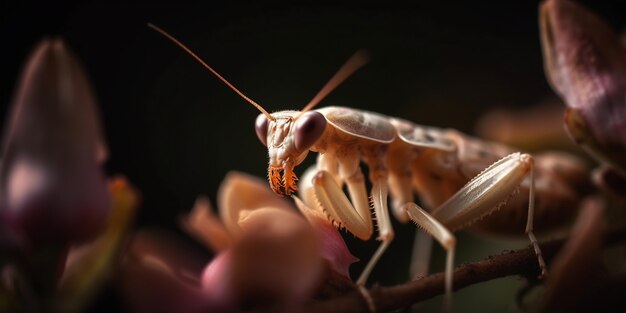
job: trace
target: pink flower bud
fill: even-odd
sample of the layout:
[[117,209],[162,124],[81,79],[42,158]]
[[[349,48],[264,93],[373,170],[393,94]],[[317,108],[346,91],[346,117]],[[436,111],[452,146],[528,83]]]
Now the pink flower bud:
[[553,88],[564,100],[568,106],[565,117],[565,125],[572,138],[580,145],[601,161],[609,163],[623,170],[626,166],[626,50],[613,30],[599,18],[574,2],[565,0],[548,0],[541,7],[541,35],[546,75]]
[[88,240],[98,234],[106,223],[110,200],[105,179],[100,167],[106,156],[106,149],[103,143],[93,92],[84,72],[71,52],[67,50],[60,39],[42,40],[26,65],[15,96],[5,135],[4,146],[0,169],[3,175],[0,181],[0,195],[3,202],[2,213],[15,229],[31,241],[40,244],[52,243],[59,244]]

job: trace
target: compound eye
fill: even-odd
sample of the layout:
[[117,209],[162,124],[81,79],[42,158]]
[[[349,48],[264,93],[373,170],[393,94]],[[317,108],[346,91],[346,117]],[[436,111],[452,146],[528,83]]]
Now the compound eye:
[[267,139],[268,125],[268,121],[267,117],[263,114],[261,114],[256,118],[255,125],[255,129],[257,136],[262,143],[266,146],[267,146]]
[[321,113],[314,111],[310,111],[305,113],[300,117],[297,120],[295,124],[295,143],[296,149],[300,151],[307,150],[320,138],[326,126],[326,119]]

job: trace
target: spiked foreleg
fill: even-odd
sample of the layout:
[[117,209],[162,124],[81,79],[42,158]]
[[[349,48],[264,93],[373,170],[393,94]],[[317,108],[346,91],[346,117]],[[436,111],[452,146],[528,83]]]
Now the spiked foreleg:
[[365,152],[364,159],[369,167],[369,177],[372,184],[372,189],[371,194],[373,207],[378,229],[378,235],[377,239],[382,242],[368,263],[357,281],[357,284],[365,284],[371,272],[394,238],[394,233],[390,218],[388,206],[388,173],[384,162],[385,158],[384,151],[374,148]]
[[389,211],[387,206],[388,190],[387,184],[385,180],[378,180],[373,182],[372,191],[372,197],[378,230],[379,235],[377,239],[382,242],[368,263],[357,281],[357,284],[361,285],[365,284],[371,272],[394,238],[394,233],[389,215]]
[[372,232],[371,221],[371,217],[366,217],[370,220],[364,220],[357,212],[339,186],[328,172],[324,171],[318,171],[313,178],[313,186],[316,198],[319,204],[324,210],[327,215],[336,226],[345,227],[351,233],[363,240],[368,240]]
[[[303,177],[312,184],[313,195],[315,199],[309,201],[310,195],[303,195],[303,199],[312,207],[320,207],[336,226],[342,227],[362,240],[370,239],[372,232],[372,226],[371,213],[363,176],[359,166],[358,154],[354,153],[346,154],[345,151],[339,159],[334,153],[326,152],[324,158],[318,158],[317,168],[314,172],[308,171]],[[346,182],[351,200],[346,196],[340,185],[341,181]],[[323,169],[328,169],[334,171],[335,175]]]

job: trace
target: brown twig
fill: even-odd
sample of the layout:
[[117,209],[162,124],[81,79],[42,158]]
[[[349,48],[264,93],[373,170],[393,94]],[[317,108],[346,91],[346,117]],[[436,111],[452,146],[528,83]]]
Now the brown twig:
[[[519,250],[508,252],[479,261],[462,265],[454,271],[454,289],[457,290],[478,283],[498,278],[514,275],[518,275],[526,277],[536,277],[539,273],[536,255],[531,247]],[[383,312],[397,310],[442,294],[444,290],[444,273],[437,273],[418,280],[399,285],[387,287],[374,286],[369,291],[378,311]],[[306,305],[305,312],[346,313],[369,312],[364,300],[358,292],[354,291],[332,299],[315,301]],[[561,239],[540,244],[546,261],[550,262],[563,245],[566,239]],[[605,245],[626,241],[626,227],[621,227],[608,232],[605,241]]]

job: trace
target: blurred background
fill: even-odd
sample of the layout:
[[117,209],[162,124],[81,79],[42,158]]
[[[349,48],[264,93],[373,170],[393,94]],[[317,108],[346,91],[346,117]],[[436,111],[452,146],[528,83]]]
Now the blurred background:
[[[185,43],[233,84],[269,111],[302,108],[357,49],[367,49],[371,54],[371,61],[326,98],[320,106],[339,105],[374,111],[427,125],[455,128],[472,134],[478,117],[494,108],[528,108],[554,96],[543,74],[538,25],[538,1],[466,1],[455,3],[416,0],[412,6],[370,1],[336,4],[308,1],[294,3],[270,2],[148,1],[90,1],[56,4],[51,2],[3,1],[0,7],[0,117],[3,122],[22,65],[34,45],[44,36],[61,36],[84,64],[97,93],[110,151],[107,173],[124,174],[142,192],[143,202],[136,227],[160,227],[179,233],[178,218],[190,209],[198,195],[205,194],[214,200],[220,182],[228,171],[237,170],[264,177],[266,173],[266,150],[256,137],[253,125],[258,112],[173,44],[146,26],[148,21],[163,28]],[[512,311],[515,291],[520,282],[513,278],[466,288],[455,295],[455,307],[461,311],[470,310],[463,304],[466,299],[482,311]],[[386,285],[404,281],[414,227],[396,224],[397,238],[369,280]],[[471,236],[460,244],[457,264],[528,244],[523,240],[515,244]],[[601,16],[618,30],[626,25],[626,3],[617,1],[583,1],[585,5]],[[94,312],[124,306],[111,287],[92,308]],[[349,246],[359,258],[367,259],[378,244],[373,241],[366,244],[352,239]],[[432,264],[435,271],[443,267],[442,252],[437,250]],[[353,276],[357,276],[365,262],[353,266]],[[440,298],[426,305],[439,311]],[[296,169],[300,175],[307,164]],[[309,155],[308,164],[315,158]]]

